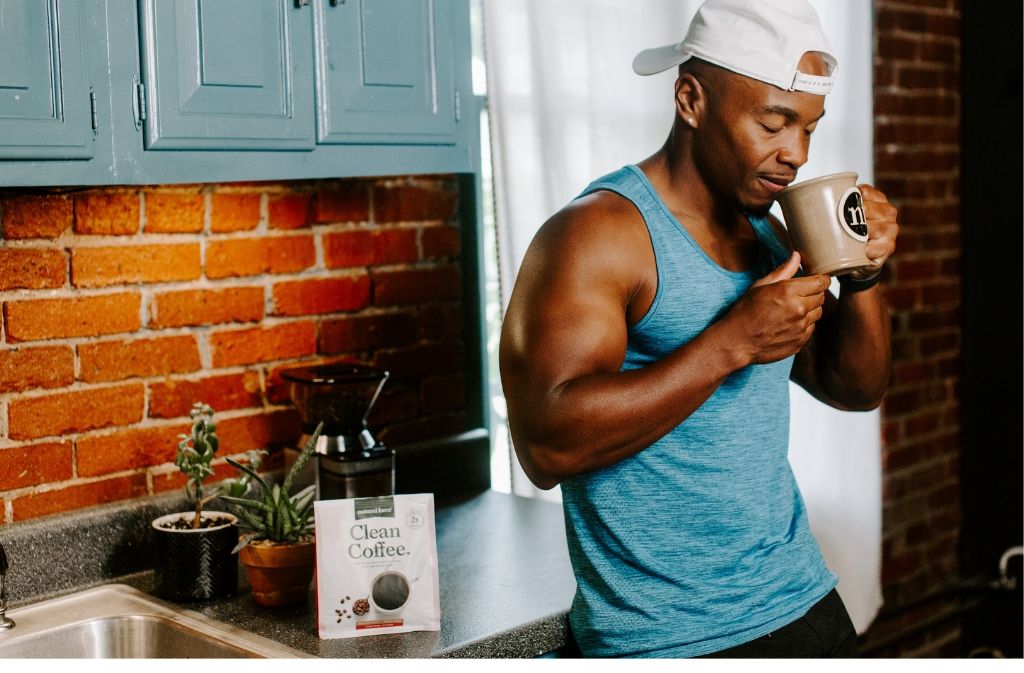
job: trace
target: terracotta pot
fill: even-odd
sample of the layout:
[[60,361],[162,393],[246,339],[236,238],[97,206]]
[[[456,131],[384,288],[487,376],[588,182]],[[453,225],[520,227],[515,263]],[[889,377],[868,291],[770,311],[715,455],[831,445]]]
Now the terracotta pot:
[[293,605],[305,602],[308,596],[310,583],[315,569],[315,541],[306,543],[274,545],[247,544],[239,552],[240,559],[246,570],[253,598],[257,604],[275,607]]

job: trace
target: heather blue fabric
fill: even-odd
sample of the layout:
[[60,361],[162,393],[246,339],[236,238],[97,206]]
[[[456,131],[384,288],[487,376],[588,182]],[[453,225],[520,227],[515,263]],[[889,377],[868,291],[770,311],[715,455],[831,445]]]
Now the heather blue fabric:
[[[789,385],[792,357],[775,363],[747,367],[732,374],[696,412],[652,446],[610,467],[563,481],[562,490],[569,551],[578,584],[569,619],[582,653],[588,656],[688,657],[706,654],[756,639],[800,617],[837,584],[810,531],[803,502],[788,461]],[[632,201],[647,222],[658,270],[658,287],[650,311],[630,329],[623,371],[642,368],[687,343],[716,321],[757,280],[789,257],[765,218],[750,218],[761,245],[755,267],[745,272],[729,272],[712,261],[667,209],[639,167],[630,165],[592,183],[583,193],[610,190]]]

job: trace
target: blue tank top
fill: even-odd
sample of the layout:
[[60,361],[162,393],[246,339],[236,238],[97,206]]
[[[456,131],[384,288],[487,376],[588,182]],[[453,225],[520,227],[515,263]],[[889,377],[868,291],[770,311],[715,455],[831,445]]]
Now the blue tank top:
[[[569,552],[578,585],[569,620],[582,652],[588,656],[692,657],[724,649],[762,636],[801,616],[836,585],[809,528],[805,508],[788,460],[790,358],[770,364],[749,366],[732,374],[698,410],[650,447],[609,467],[562,481],[562,491]],[[628,330],[627,352],[621,370],[637,369],[657,361],[693,339],[726,312],[754,282],[790,257],[765,217],[749,218],[759,242],[758,262],[747,272],[733,272],[716,265],[668,210],[640,168],[629,165],[592,183],[582,194],[608,189],[633,202],[646,221],[656,261],[658,284],[654,301],[645,316]]]

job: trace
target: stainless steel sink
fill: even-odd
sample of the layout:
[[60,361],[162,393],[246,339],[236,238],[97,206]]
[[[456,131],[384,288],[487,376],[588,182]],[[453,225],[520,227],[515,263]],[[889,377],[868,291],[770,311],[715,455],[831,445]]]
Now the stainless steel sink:
[[168,604],[126,585],[112,584],[25,606],[7,613],[17,626],[7,631],[0,631],[0,658],[248,658],[305,657],[309,655],[224,623],[213,620],[199,613]]

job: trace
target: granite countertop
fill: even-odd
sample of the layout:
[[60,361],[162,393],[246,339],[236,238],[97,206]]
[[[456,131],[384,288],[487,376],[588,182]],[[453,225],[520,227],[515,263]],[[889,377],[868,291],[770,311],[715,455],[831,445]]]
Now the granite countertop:
[[[567,554],[561,508],[557,504],[489,491],[455,503],[439,505],[436,514],[441,613],[441,632],[418,632],[326,640],[318,638],[313,589],[305,605],[283,608],[256,606],[244,585],[234,598],[180,605],[216,620],[222,621],[314,656],[332,658],[531,657],[555,651],[565,645],[567,632],[566,614],[576,587]],[[52,561],[52,545],[60,542],[65,551],[78,548],[88,554],[88,545],[68,545],[56,530],[30,523],[0,528],[10,561],[15,604],[28,593],[26,583],[17,581],[25,554],[51,547],[46,556]],[[88,561],[69,562],[69,567],[78,569],[79,584],[65,577],[52,576],[52,563],[43,571],[36,564],[35,581],[47,582],[48,594],[31,596],[32,601],[103,583],[124,582],[148,592],[152,585],[152,571],[146,570],[118,575],[107,572],[118,564],[107,560],[95,571]],[[145,542],[120,540],[119,548],[127,552]],[[151,517],[152,511],[128,514],[128,519]],[[85,537],[95,543],[96,533],[89,534],[87,525]],[[98,572],[104,577],[97,579],[88,576]]]

